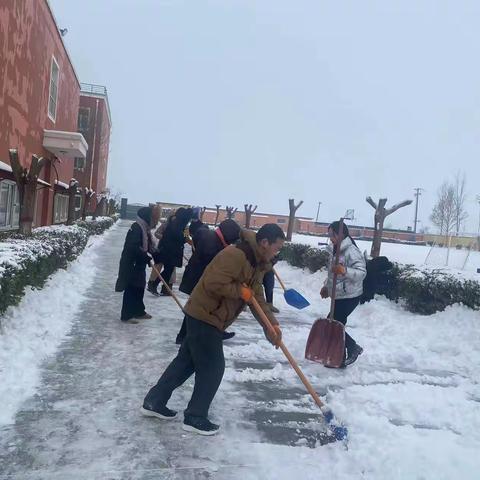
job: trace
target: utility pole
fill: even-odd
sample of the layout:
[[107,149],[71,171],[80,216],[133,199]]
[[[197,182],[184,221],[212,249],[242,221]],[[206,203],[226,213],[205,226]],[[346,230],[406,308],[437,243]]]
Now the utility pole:
[[418,215],[419,196],[421,195],[422,188],[414,188],[416,200],[415,206],[415,210],[414,229],[414,233],[417,233]]
[[319,212],[320,208],[322,202],[318,202],[318,206],[316,218],[316,223],[318,223]]

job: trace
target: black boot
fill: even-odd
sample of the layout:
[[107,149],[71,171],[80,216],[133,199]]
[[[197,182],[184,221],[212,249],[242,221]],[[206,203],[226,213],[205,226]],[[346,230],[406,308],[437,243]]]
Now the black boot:
[[[171,296],[170,292],[169,292],[165,286],[166,285],[162,285],[162,286],[160,294],[162,296]],[[169,288],[172,289],[173,289],[173,284],[168,284]]]
[[235,332],[228,332],[224,331],[223,334],[223,341],[230,339],[235,336]]
[[351,350],[353,351],[348,351],[348,353],[347,357],[345,361],[345,366],[348,366],[354,363],[363,352],[363,348],[358,345],[354,345],[356,346]]
[[148,291],[153,294],[153,295],[158,296],[160,295],[157,289],[158,285],[156,282],[157,281],[149,281],[147,287],[147,291]]

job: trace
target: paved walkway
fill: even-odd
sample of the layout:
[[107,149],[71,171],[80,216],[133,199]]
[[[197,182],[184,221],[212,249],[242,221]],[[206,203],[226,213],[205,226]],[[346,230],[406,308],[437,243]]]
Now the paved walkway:
[[[139,411],[144,395],[176,353],[175,336],[182,320],[182,314],[172,299],[146,295],[147,310],[155,317],[138,325],[124,325],[119,322],[121,295],[113,291],[121,248],[130,223],[122,222],[119,227],[108,233],[108,240],[101,248],[95,282],[75,320],[71,333],[54,356],[42,365],[42,383],[36,395],[23,404],[13,424],[0,429],[0,479],[70,479],[267,478],[256,458],[254,445],[260,442],[289,445],[322,443],[330,441],[321,422],[313,412],[284,411],[270,407],[296,397],[305,399],[305,392],[297,380],[277,381],[262,377],[262,372],[272,368],[278,362],[284,362],[279,352],[261,362],[249,359],[247,350],[264,338],[260,328],[248,311],[234,327],[238,335],[226,345],[227,369],[225,378],[211,409],[212,419],[222,424],[222,432],[215,437],[207,438],[185,433],[181,428],[183,415],[171,422],[163,422],[140,416]],[[169,406],[182,410],[188,401],[192,388],[191,380],[174,394]],[[245,350],[245,359],[230,353]]]

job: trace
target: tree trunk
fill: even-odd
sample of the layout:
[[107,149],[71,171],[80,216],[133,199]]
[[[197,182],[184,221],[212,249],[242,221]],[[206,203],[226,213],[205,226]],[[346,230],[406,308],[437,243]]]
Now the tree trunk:
[[10,149],[9,154],[12,170],[17,186],[19,194],[20,209],[19,228],[19,233],[26,235],[31,235],[35,206],[37,185],[37,181],[40,173],[47,160],[41,157],[34,155],[32,157],[29,169],[23,167],[20,162],[18,156],[18,151],[15,149]]
[[203,221],[204,215],[207,208],[204,206],[201,210],[199,215],[199,219],[202,223]]
[[216,215],[214,225],[217,226],[220,212],[221,205],[216,205]]
[[385,218],[393,213],[397,210],[412,203],[412,200],[406,200],[400,203],[395,205],[389,209],[386,209],[385,207],[387,200],[386,198],[380,199],[377,205],[370,196],[365,199],[375,210],[374,221],[374,235],[371,250],[371,257],[375,258],[380,255],[381,244]]
[[229,219],[233,219],[238,209],[233,207],[228,207],[227,205],[226,210],[226,218]]
[[294,199],[289,199],[289,220],[287,230],[287,241],[291,241],[292,239],[293,231],[295,223],[295,216],[296,212],[300,207],[303,203],[303,200],[298,203],[300,204],[296,205],[295,206]]
[[67,225],[71,225],[75,222],[76,218],[75,211],[75,198],[78,191],[78,183],[76,180],[72,179],[69,184],[69,188],[68,193],[69,201],[68,210]]
[[253,205],[251,204],[246,204],[244,205],[245,213],[245,228],[250,228],[251,219],[252,215],[256,210],[257,208],[257,204],[253,209]]
[[97,217],[100,216],[104,215],[104,210],[106,203],[106,197],[102,197],[98,203],[97,204],[94,212],[93,213],[93,220],[96,220]]
[[85,221],[86,219],[87,214],[91,199],[93,196],[95,192],[87,187],[85,187],[84,192],[83,200],[82,216],[82,220]]

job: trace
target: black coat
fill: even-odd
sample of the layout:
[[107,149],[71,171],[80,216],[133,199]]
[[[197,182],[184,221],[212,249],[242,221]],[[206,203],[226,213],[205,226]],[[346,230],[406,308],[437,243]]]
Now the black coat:
[[[115,291],[119,292],[124,291],[127,286],[144,288],[146,284],[146,267],[149,262],[150,258],[142,248],[142,229],[137,223],[133,223],[128,232],[125,241],[120,261],[118,277],[115,288]],[[150,239],[149,240],[149,249],[151,248]]]
[[182,292],[190,295],[193,290],[200,279],[205,269],[213,259],[224,247],[222,242],[216,232],[205,228],[201,228],[197,232],[193,239],[193,242],[195,249],[185,269],[179,289]]
[[158,245],[156,254],[155,255],[155,263],[162,263],[165,265],[172,265],[176,267],[181,267],[183,264],[183,256],[185,239],[184,230],[186,228],[186,224],[173,218],[168,224]]

